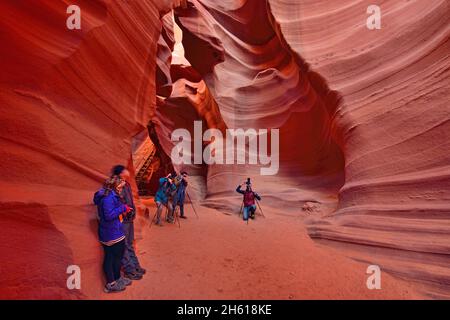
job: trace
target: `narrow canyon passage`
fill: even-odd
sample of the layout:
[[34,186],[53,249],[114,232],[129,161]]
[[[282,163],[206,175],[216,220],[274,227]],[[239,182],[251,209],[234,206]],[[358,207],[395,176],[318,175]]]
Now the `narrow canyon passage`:
[[[330,249],[315,244],[307,235],[301,218],[281,214],[279,209],[270,208],[265,205],[263,209],[266,218],[258,217],[247,225],[236,215],[226,215],[221,212],[204,207],[198,207],[199,219],[196,218],[191,208],[187,208],[188,220],[181,220],[181,229],[176,225],[166,224],[162,227],[148,227],[148,221],[143,227],[143,239],[137,242],[138,253],[142,264],[149,270],[142,280],[136,281],[124,292],[113,295],[102,294],[101,299],[296,299],[325,299],[329,298],[358,299],[407,299],[420,297],[412,285],[382,273],[382,290],[369,290],[366,286],[366,265],[348,259]],[[152,215],[154,211],[151,201],[147,201]]]
[[[82,30],[67,29],[67,0],[43,0],[39,1],[0,1],[0,42],[5,44],[0,53],[0,153],[2,174],[0,200],[2,210],[0,246],[4,264],[0,264],[0,299],[251,298],[303,299],[308,298],[418,298],[450,298],[450,108],[449,9],[448,0],[418,1],[382,0],[383,29],[367,29],[367,7],[373,4],[371,0],[229,0],[225,1],[197,0],[81,1]],[[91,199],[116,164],[125,164],[131,172],[138,218],[136,222],[138,255],[149,273],[122,294],[103,295],[102,248],[99,242],[97,211]],[[261,163],[253,165],[188,162],[181,166],[171,162],[172,132],[184,128],[194,137],[195,122],[201,122],[203,129],[223,131],[230,129],[280,130],[278,174],[268,178],[260,174]],[[189,191],[198,205],[200,217],[197,221],[188,203],[188,221],[149,230],[144,204],[154,214],[153,196],[160,178],[175,170],[189,172]],[[266,218],[245,224],[237,217],[240,201],[234,189],[249,176],[260,194]],[[366,286],[368,264],[378,264],[382,270],[382,289],[370,291]],[[82,273],[82,290],[67,290],[67,267],[79,266]],[[308,212],[302,208],[309,203],[321,210]],[[202,141],[201,150],[211,145]]]

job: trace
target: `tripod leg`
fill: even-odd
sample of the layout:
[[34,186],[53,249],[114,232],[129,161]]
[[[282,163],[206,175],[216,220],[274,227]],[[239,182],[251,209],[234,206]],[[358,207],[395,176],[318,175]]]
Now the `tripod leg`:
[[260,210],[262,217],[266,218],[265,217],[265,214],[264,216],[263,211],[260,205],[258,200],[256,200],[256,202],[258,206],[258,207]]
[[152,225],[155,221],[155,219],[158,213],[159,209],[159,207],[157,207],[157,209],[154,215],[153,216],[153,217],[150,224],[149,228],[151,228]]
[[178,224],[179,228],[181,228],[181,225],[178,214],[178,209],[176,206],[173,210],[174,214],[174,220],[176,220]]
[[186,190],[186,194],[190,202],[194,212],[198,220],[199,217],[197,213],[194,205],[188,192]]
[[152,225],[153,224],[157,214],[157,212],[154,213],[156,214],[154,214],[149,226],[150,229]]

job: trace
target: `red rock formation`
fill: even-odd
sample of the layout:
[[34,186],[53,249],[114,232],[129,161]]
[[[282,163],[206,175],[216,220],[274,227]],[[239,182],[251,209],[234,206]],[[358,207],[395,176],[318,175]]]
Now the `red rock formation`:
[[175,41],[174,36],[174,27],[173,16],[172,12],[171,12],[163,16],[162,21],[162,27],[161,34],[158,41],[157,58],[157,72],[156,79],[157,95],[164,97],[169,97],[171,93],[172,89],[172,85],[170,73],[170,68],[172,61],[172,53],[174,50]]
[[[180,128],[188,130],[193,140],[194,137],[194,121],[199,121],[203,123],[203,132],[209,128],[214,128],[225,132],[226,127],[221,117],[219,109],[214,99],[211,95],[205,83],[194,69],[188,66],[173,65],[171,69],[173,84],[173,90],[170,98],[158,100],[157,109],[155,117],[152,121],[155,123],[159,141],[165,154],[170,155],[176,143],[171,140],[171,135],[173,131]],[[197,191],[195,192],[190,191],[193,198],[204,198],[206,191],[206,180],[205,180],[207,165],[198,165],[194,163],[192,152],[187,151],[191,159],[191,164],[173,165],[178,172],[184,170],[188,171],[191,176],[196,176],[196,178],[191,177],[191,182],[196,181],[190,185]],[[192,146],[194,140],[190,141]]]
[[[354,255],[367,261],[383,261],[383,267],[395,274],[436,285],[429,294],[448,294],[450,275],[448,267],[450,260],[450,226],[448,213],[450,209],[449,142],[449,65],[449,20],[450,8],[447,1],[418,2],[388,1],[382,4],[382,30],[368,31],[365,25],[367,3],[344,1],[334,4],[327,1],[304,2],[302,6],[295,6],[294,1],[287,2],[271,1],[272,10],[290,46],[327,80],[330,88],[339,92],[344,99],[335,115],[336,125],[345,154],[346,164],[345,171],[346,181],[339,193],[339,208],[329,219],[311,228],[311,234],[315,237],[371,246],[364,250],[356,245]],[[292,7],[298,7],[297,14],[292,18]],[[371,248],[391,248],[395,250],[376,250]],[[327,15],[318,14],[327,11]]]
[[70,30],[66,29],[66,1],[44,0],[40,1],[2,1],[0,5],[0,41],[3,45],[0,55],[1,78],[0,105],[0,153],[2,160],[0,166],[3,173],[0,201],[2,209],[2,255],[9,261],[1,264],[0,279],[0,298],[46,298],[79,297],[66,288],[66,268],[70,263],[82,267],[82,295],[97,296],[101,290],[100,262],[102,254],[96,232],[96,210],[91,204],[93,192],[115,163],[128,163],[131,156],[131,138],[146,127],[155,104],[156,49],[161,29],[160,16],[171,9],[173,2],[135,1],[74,1],[82,10],[82,30]]
[[[340,173],[343,167],[341,153],[330,133],[331,124],[330,115],[336,106],[336,99],[332,99],[333,94],[323,89],[321,82],[312,81],[307,69],[302,67],[302,62],[288,47],[273,21],[268,5],[262,1],[251,0],[247,1],[229,1],[225,3],[210,1],[191,1],[190,8],[176,10],[176,18],[183,31],[183,44],[186,50],[186,57],[195,69],[202,73],[206,83],[218,104],[227,128],[252,128],[261,129],[280,128],[280,174],[274,178],[255,178],[262,181],[280,181],[279,177],[284,177],[289,185],[286,189],[303,184],[303,179],[298,179],[303,174],[319,175],[315,182],[309,181],[311,188],[330,188],[337,191],[341,184]],[[208,168],[208,195],[233,192],[236,185],[249,175],[256,172],[253,167],[213,165]],[[286,197],[276,197],[280,201]]]
[[[339,193],[338,210],[328,218],[312,221],[310,232],[312,237],[356,244],[345,246],[347,254],[369,262],[379,262],[383,268],[401,276],[418,280],[434,286],[428,291],[430,295],[448,294],[450,282],[449,261],[450,244],[449,203],[449,92],[449,7],[447,1],[419,2],[384,1],[382,5],[382,30],[370,31],[366,26],[368,1],[267,1],[240,0],[223,2],[193,0],[190,9],[177,11],[178,22],[183,26],[185,47],[197,48],[188,58],[194,67],[203,72],[207,84],[217,101],[228,127],[281,127],[281,168],[289,168],[296,179],[304,180],[307,174],[323,175],[326,171],[339,170],[339,151],[332,142],[337,141],[345,156],[345,182]],[[214,57],[224,55],[224,61],[211,59],[199,60],[198,55]],[[221,191],[231,187],[222,183],[211,183]],[[306,184],[301,189],[311,189],[314,185]],[[209,178],[214,180],[214,171]]]
[[[256,177],[259,190],[266,195],[268,207],[278,207],[286,214],[299,214],[304,206],[313,215],[319,204],[329,216],[309,219],[310,234],[360,260],[380,264],[383,270],[432,285],[425,290],[432,296],[448,296],[450,284],[449,199],[449,64],[449,8],[446,0],[401,2],[388,0],[381,5],[383,30],[369,31],[365,26],[369,1],[287,0],[236,0],[220,1],[206,0],[120,1],[74,0],[82,9],[82,30],[66,29],[66,2],[58,0],[0,2],[0,66],[2,70],[0,77],[0,167],[2,174],[0,201],[2,208],[2,254],[9,262],[0,264],[0,298],[65,298],[98,297],[102,286],[100,266],[101,250],[97,240],[95,209],[91,204],[92,195],[113,164],[126,162],[132,170],[131,154],[133,137],[145,131],[150,119],[154,121],[162,149],[169,154],[173,143],[169,138],[171,130],[181,127],[191,129],[193,119],[202,120],[206,128],[280,128],[280,172],[276,177]],[[211,195],[204,204],[224,210],[237,210],[231,202],[216,200],[258,169],[250,166],[214,166],[207,168],[207,182],[198,181],[199,194]],[[180,6],[175,18],[183,30],[183,43],[190,66],[172,65],[171,51],[175,48],[171,9]],[[69,292],[66,287],[66,267],[71,264],[79,265],[82,270],[82,292]],[[201,165],[188,168],[203,179],[206,167]]]

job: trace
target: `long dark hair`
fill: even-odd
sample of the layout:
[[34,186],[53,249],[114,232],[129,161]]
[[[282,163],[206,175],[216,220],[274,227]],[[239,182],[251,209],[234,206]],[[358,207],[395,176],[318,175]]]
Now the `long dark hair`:
[[124,180],[118,176],[115,175],[105,181],[103,187],[105,191],[104,195],[107,196],[113,191],[117,193],[116,194],[120,196],[120,191],[119,193],[118,187]]

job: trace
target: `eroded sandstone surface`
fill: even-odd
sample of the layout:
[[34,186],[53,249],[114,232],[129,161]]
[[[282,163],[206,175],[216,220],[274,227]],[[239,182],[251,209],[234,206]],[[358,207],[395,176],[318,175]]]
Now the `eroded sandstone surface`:
[[[63,0],[0,2],[0,64],[2,71],[0,78],[0,168],[2,172],[0,199],[2,210],[0,243],[2,255],[0,298],[69,298],[98,297],[102,289],[100,264],[102,253],[97,241],[95,209],[90,202],[93,194],[114,163],[127,163],[134,173],[132,154],[134,141],[146,141],[149,121],[153,123],[162,151],[169,154],[173,144],[169,137],[171,130],[182,127],[192,131],[192,120],[202,121],[205,128],[280,128],[280,172],[274,177],[258,177],[253,166],[192,165],[188,167],[194,177],[195,198],[204,199],[204,205],[229,213],[240,209],[231,196],[237,184],[251,174],[268,201],[268,212],[304,217],[310,237],[358,261],[380,264],[383,270],[424,285],[423,291],[431,297],[448,297],[450,290],[450,263],[449,72],[450,7],[447,0],[419,1],[385,1],[381,6],[383,17],[381,30],[368,30],[365,25],[369,1],[287,0],[257,0],[121,1],[79,0],[83,18],[82,30],[69,30],[65,27],[67,5]],[[66,267],[71,264],[79,265],[90,284],[73,294],[66,289]],[[184,57],[172,58],[176,44],[175,23],[182,29]]]

